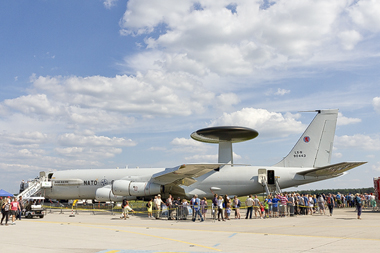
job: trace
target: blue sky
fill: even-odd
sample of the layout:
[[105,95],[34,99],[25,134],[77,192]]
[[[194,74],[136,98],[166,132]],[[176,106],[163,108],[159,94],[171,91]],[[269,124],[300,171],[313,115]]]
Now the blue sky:
[[336,108],[340,110],[334,145],[333,163],[344,161],[369,161],[343,177],[303,186],[298,189],[372,187],[372,178],[380,175],[380,163],[378,156],[380,149],[380,82],[379,61],[380,3],[374,0],[318,1],[305,0],[245,1],[107,1],[0,1],[0,158],[0,189],[17,192],[19,181],[36,177],[39,171],[94,168],[137,167],[172,167],[184,163],[217,162],[217,145],[194,142],[189,136],[193,131],[209,126],[233,124],[253,128],[259,132],[259,138],[234,145],[235,162],[256,165],[273,165],[287,154],[315,115],[298,111]]

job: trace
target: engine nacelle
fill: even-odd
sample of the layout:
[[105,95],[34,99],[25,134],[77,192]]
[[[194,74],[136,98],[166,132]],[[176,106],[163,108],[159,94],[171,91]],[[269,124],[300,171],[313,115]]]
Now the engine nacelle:
[[111,187],[101,187],[103,188],[98,188],[96,191],[96,200],[100,202],[114,201],[118,202],[123,201],[124,197],[122,196],[115,196],[111,191]]
[[137,196],[139,197],[156,195],[161,193],[161,185],[149,182],[136,182],[125,180],[115,180],[112,184],[112,192],[114,195],[125,196]]

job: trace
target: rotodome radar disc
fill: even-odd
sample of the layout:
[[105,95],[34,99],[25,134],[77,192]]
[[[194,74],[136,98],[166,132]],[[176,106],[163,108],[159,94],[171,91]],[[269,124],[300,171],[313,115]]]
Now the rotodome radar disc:
[[212,127],[201,129],[196,131],[191,134],[191,138],[198,141],[209,143],[218,143],[222,141],[228,141],[234,143],[246,141],[258,137],[258,131],[248,128],[244,127],[232,126],[220,126],[218,127]]

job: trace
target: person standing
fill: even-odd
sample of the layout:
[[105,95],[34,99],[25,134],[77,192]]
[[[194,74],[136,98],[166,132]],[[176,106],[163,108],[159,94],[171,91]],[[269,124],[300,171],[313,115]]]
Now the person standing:
[[206,197],[203,197],[201,201],[201,212],[203,216],[204,221],[206,218],[207,209],[208,205]]
[[3,221],[5,217],[5,225],[8,226],[9,213],[10,209],[10,205],[9,200],[8,198],[4,198],[3,201],[3,203],[1,207],[2,209],[2,214],[1,225],[3,225]]
[[181,201],[180,197],[176,197],[178,198],[175,200],[173,200],[173,208],[175,208],[176,212],[176,219],[177,221],[180,217],[180,213],[181,207],[180,207],[181,205]]
[[233,204],[235,211],[235,219],[240,219],[241,215],[240,214],[240,209],[241,203],[237,196],[234,196]]
[[245,220],[246,219],[248,219],[248,215],[251,220],[252,218],[252,213],[253,209],[254,201],[252,198],[252,195],[249,195],[245,202],[245,203],[247,207],[247,211]]
[[20,196],[19,199],[18,204],[19,202],[20,210],[21,211],[19,211],[17,216],[16,219],[19,218],[17,219],[21,220],[22,213],[24,208],[22,198],[22,196]]
[[150,199],[146,205],[148,214],[148,218],[153,218],[152,213],[152,207],[153,209],[152,205],[153,207],[152,199]]
[[260,202],[256,194],[254,200],[253,198],[254,204],[253,208],[255,212],[255,218],[257,218],[257,212],[259,212],[259,215],[261,219],[260,210]]
[[324,195],[320,194],[319,195],[317,198],[318,205],[320,214],[322,214],[322,211],[325,216],[324,203],[325,201],[323,196]]
[[214,198],[212,200],[212,215],[214,220],[216,220],[216,218],[218,207],[218,195],[216,194],[214,194]]
[[195,222],[197,217],[197,215],[199,215],[202,223],[204,221],[203,217],[201,213],[201,206],[200,202],[201,202],[199,198],[198,199],[198,195],[194,195],[194,199],[195,197],[193,204],[193,209],[195,213],[193,218],[192,221]]
[[360,195],[358,194],[360,193],[356,193],[355,198],[355,202],[357,210],[357,219],[361,219],[361,215],[362,211],[363,202]]
[[169,195],[168,199],[167,197],[166,203],[168,210],[168,220],[174,219],[173,218],[173,199],[172,195]]
[[331,217],[333,213],[333,209],[335,204],[334,199],[331,193],[327,196],[327,201],[326,199],[327,204],[330,214]]
[[20,211],[20,207],[18,202],[16,198],[13,198],[13,200],[10,205],[11,205],[12,222],[12,225],[15,225],[16,215],[17,215],[17,211]]
[[156,219],[160,219],[161,206],[163,203],[162,198],[161,200],[161,196],[162,195],[158,194],[156,199],[155,200],[155,204],[154,202],[156,209]]
[[225,220],[223,216],[223,197],[221,196],[220,195],[217,202],[218,212],[218,221],[220,221],[220,215],[222,219],[224,222]]
[[23,192],[25,189],[25,183],[23,179],[20,184],[20,189],[19,193]]

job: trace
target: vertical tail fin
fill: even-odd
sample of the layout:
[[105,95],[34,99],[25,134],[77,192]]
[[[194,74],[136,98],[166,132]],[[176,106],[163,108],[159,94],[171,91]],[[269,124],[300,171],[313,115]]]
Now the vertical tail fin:
[[336,125],[338,113],[338,109],[332,109],[330,110],[317,110],[318,113],[303,134],[291,151],[285,158],[273,166],[277,167],[319,167],[329,165],[331,157]]

